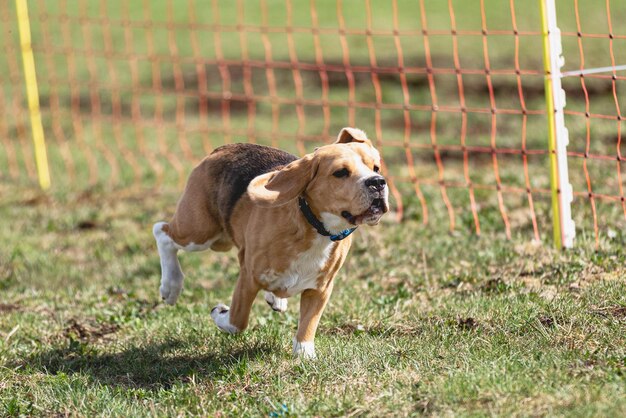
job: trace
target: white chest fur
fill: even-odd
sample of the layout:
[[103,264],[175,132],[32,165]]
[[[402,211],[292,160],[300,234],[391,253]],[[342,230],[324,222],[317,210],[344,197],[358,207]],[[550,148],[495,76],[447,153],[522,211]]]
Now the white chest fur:
[[263,273],[260,278],[261,282],[266,283],[268,291],[285,293],[289,297],[308,289],[316,288],[318,279],[321,271],[325,266],[328,260],[333,243],[328,237],[316,236],[311,247],[297,256],[286,270],[282,272],[277,272],[273,270],[269,270]]

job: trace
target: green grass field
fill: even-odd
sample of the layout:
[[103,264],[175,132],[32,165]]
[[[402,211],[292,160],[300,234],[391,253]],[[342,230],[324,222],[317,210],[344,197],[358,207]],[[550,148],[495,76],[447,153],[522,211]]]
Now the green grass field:
[[[626,414],[626,328],[625,237],[621,234],[599,251],[577,249],[562,254],[518,238],[507,242],[502,234],[482,239],[462,232],[452,237],[412,221],[401,224],[388,223],[358,232],[351,254],[337,279],[336,289],[319,328],[317,362],[291,358],[291,339],[297,323],[297,297],[291,300],[287,314],[273,313],[259,296],[248,331],[236,337],[221,334],[210,320],[209,311],[219,301],[228,301],[238,272],[235,254],[203,253],[181,255],[186,278],[185,290],[175,308],[158,303],[159,262],[150,232],[151,223],[171,213],[176,195],[145,194],[112,201],[109,195],[88,194],[48,197],[36,193],[1,199],[0,258],[0,415],[119,416],[175,415],[280,416],[413,415],[620,416]],[[580,248],[593,247],[583,237]]]
[[[171,216],[185,176],[206,150],[228,141],[246,141],[248,130],[264,134],[256,139],[294,152],[301,136],[333,135],[349,121],[346,106],[332,107],[330,125],[326,127],[320,106],[305,106],[305,125],[300,125],[293,104],[279,105],[279,122],[275,126],[265,69],[253,70],[250,81],[257,96],[256,117],[250,124],[245,100],[230,101],[232,135],[226,132],[221,112],[222,73],[215,62],[218,43],[226,60],[241,60],[242,50],[237,25],[286,27],[289,2],[269,0],[266,23],[259,2],[195,2],[194,12],[171,1],[129,2],[61,1],[30,1],[44,127],[48,139],[53,188],[49,193],[38,192],[32,172],[32,158],[12,1],[0,5],[0,155],[0,416],[626,416],[626,223],[620,203],[595,200],[600,236],[596,247],[591,206],[586,196],[577,197],[572,206],[578,234],[575,248],[562,253],[551,249],[550,199],[546,193],[532,194],[541,242],[535,242],[526,194],[503,193],[513,238],[507,240],[495,190],[475,190],[482,236],[473,235],[474,219],[465,187],[447,189],[457,229],[450,233],[432,148],[414,149],[412,154],[430,217],[428,225],[411,183],[398,184],[405,210],[403,223],[396,223],[391,215],[378,228],[360,228],[317,335],[317,362],[291,358],[291,341],[298,319],[296,296],[285,314],[273,313],[259,297],[248,332],[236,337],[221,334],[210,319],[209,310],[219,302],[228,302],[238,273],[235,254],[199,253],[181,255],[187,282],[178,304],[172,308],[158,302],[159,260],[150,230],[153,223]],[[343,54],[336,0],[316,0],[325,63],[342,66]],[[198,97],[199,84],[188,24],[190,17],[207,26],[218,22],[213,4],[218,4],[219,22],[225,28],[218,38],[204,26],[197,33],[208,84],[206,97]],[[620,194],[614,161],[587,160],[594,193]],[[592,120],[590,153],[616,154],[617,122]],[[490,33],[487,41],[493,69],[514,68],[514,37]],[[521,148],[522,118],[499,113],[496,138],[498,147]],[[616,114],[610,80],[588,80],[592,113]],[[464,69],[484,69],[482,36],[460,36],[460,61]],[[520,109],[515,76],[493,76],[497,109]],[[461,114],[439,112],[436,132],[439,145],[459,145]],[[520,155],[498,155],[502,185],[526,188]],[[469,113],[467,145],[490,146],[491,115]],[[585,32],[606,33],[606,4],[580,0]],[[453,0],[459,30],[481,30],[479,1]],[[488,30],[511,30],[510,2],[485,0]],[[484,75],[463,75],[468,107],[490,107]],[[402,110],[384,110],[380,113],[383,141],[403,141],[404,122]],[[470,154],[470,181],[495,186],[491,154]],[[430,145],[431,111],[410,111],[412,145]],[[538,35],[520,37],[520,67],[542,71]],[[434,68],[454,68],[450,35],[430,36]],[[419,1],[398,0],[398,30],[420,30]],[[540,30],[536,2],[514,1],[519,30],[533,32]],[[610,65],[608,40],[584,39],[586,66]],[[347,30],[361,30],[368,25],[364,4],[343,1],[340,8]],[[381,35],[373,40],[379,66],[396,67],[398,56],[393,36]],[[422,35],[400,36],[407,66],[425,66]],[[429,29],[450,30],[447,1],[425,1]],[[529,116],[526,132],[528,149],[546,149],[545,115]],[[527,108],[544,109],[542,75],[522,77]],[[436,87],[440,105],[459,106],[455,75],[438,74]],[[384,145],[383,150],[390,175],[407,177],[409,171],[403,148]],[[408,74],[411,105],[431,105],[426,74]],[[365,35],[346,35],[351,65],[369,65],[370,57]],[[571,151],[585,152],[587,127],[584,118],[567,115]],[[442,156],[445,181],[465,184],[462,154],[450,152]],[[394,25],[392,2],[373,2],[372,29],[391,31]],[[535,189],[549,188],[547,157],[529,157],[530,184]],[[299,62],[316,62],[312,33],[296,31],[293,35]],[[382,104],[404,103],[398,75],[381,77]],[[348,101],[348,80],[342,72],[330,73],[329,101]],[[585,102],[578,78],[564,80],[569,110],[584,111]],[[356,74],[355,102],[370,103],[376,100],[370,74]],[[295,98],[292,69],[275,70],[278,97]],[[305,99],[318,100],[322,94],[318,72],[302,71]],[[244,35],[249,59],[264,60],[266,52],[258,30]],[[269,31],[274,61],[289,62],[287,36]],[[570,158],[570,174],[575,191],[587,191],[582,158]],[[565,35],[566,71],[580,66],[576,36]],[[375,136],[375,110],[356,108],[356,125]],[[233,94],[245,94],[244,66],[233,64],[228,67]],[[292,26],[312,27],[309,7],[293,1]],[[562,3],[559,18],[564,32],[576,30],[573,2]],[[121,22],[144,22],[148,13],[155,25],[151,47],[144,26],[132,26],[130,44]],[[610,1],[615,34],[624,34],[618,22],[626,20],[626,4]],[[172,36],[181,60],[159,60],[157,81],[148,55],[170,57]],[[616,64],[626,62],[624,40],[614,40]],[[625,108],[622,79],[617,84],[618,104]],[[199,112],[201,99],[210,109],[205,120]],[[86,150],[90,150],[97,165],[93,173]],[[175,86],[175,73],[182,74],[183,88]],[[181,105],[185,118],[175,119]]]

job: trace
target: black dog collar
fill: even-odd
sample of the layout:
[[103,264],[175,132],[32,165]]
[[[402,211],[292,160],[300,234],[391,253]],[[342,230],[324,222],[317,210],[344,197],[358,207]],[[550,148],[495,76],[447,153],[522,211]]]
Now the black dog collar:
[[311,209],[306,201],[303,197],[299,197],[299,205],[300,209],[304,216],[311,226],[313,226],[320,235],[329,237],[331,241],[340,241],[344,239],[352,233],[357,227],[346,229],[337,234],[332,234],[326,229],[321,221],[316,218]]

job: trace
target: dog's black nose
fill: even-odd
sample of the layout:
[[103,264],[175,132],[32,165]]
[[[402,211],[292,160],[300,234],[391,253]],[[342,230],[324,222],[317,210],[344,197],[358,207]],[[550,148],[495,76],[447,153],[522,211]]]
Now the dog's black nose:
[[381,191],[385,189],[386,183],[385,179],[381,176],[374,176],[369,178],[365,181],[366,188],[367,187],[368,187],[378,191]]

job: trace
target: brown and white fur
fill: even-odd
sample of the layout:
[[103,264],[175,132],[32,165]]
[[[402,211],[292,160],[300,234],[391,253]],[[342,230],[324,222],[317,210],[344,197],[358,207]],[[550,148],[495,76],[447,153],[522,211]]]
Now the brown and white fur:
[[343,128],[334,144],[323,146],[301,158],[273,148],[250,144],[233,144],[220,147],[204,159],[192,172],[170,223],[158,222],[153,229],[160,257],[162,274],[160,292],[167,304],[174,304],[181,292],[184,278],[177,256],[177,251],[228,250],[234,245],[238,250],[240,272],[230,306],[219,304],[210,313],[220,330],[230,333],[239,333],[247,327],[252,303],[260,290],[264,290],[267,303],[276,311],[286,311],[288,298],[301,293],[299,326],[293,342],[294,354],[315,358],[314,338],[320,318],[332,292],[334,278],[345,259],[351,245],[352,235],[336,242],[318,233],[307,221],[299,207],[298,198],[304,197],[317,218],[332,235],[361,224],[376,225],[388,208],[388,191],[383,178],[379,173],[380,155],[363,132],[354,128]]

